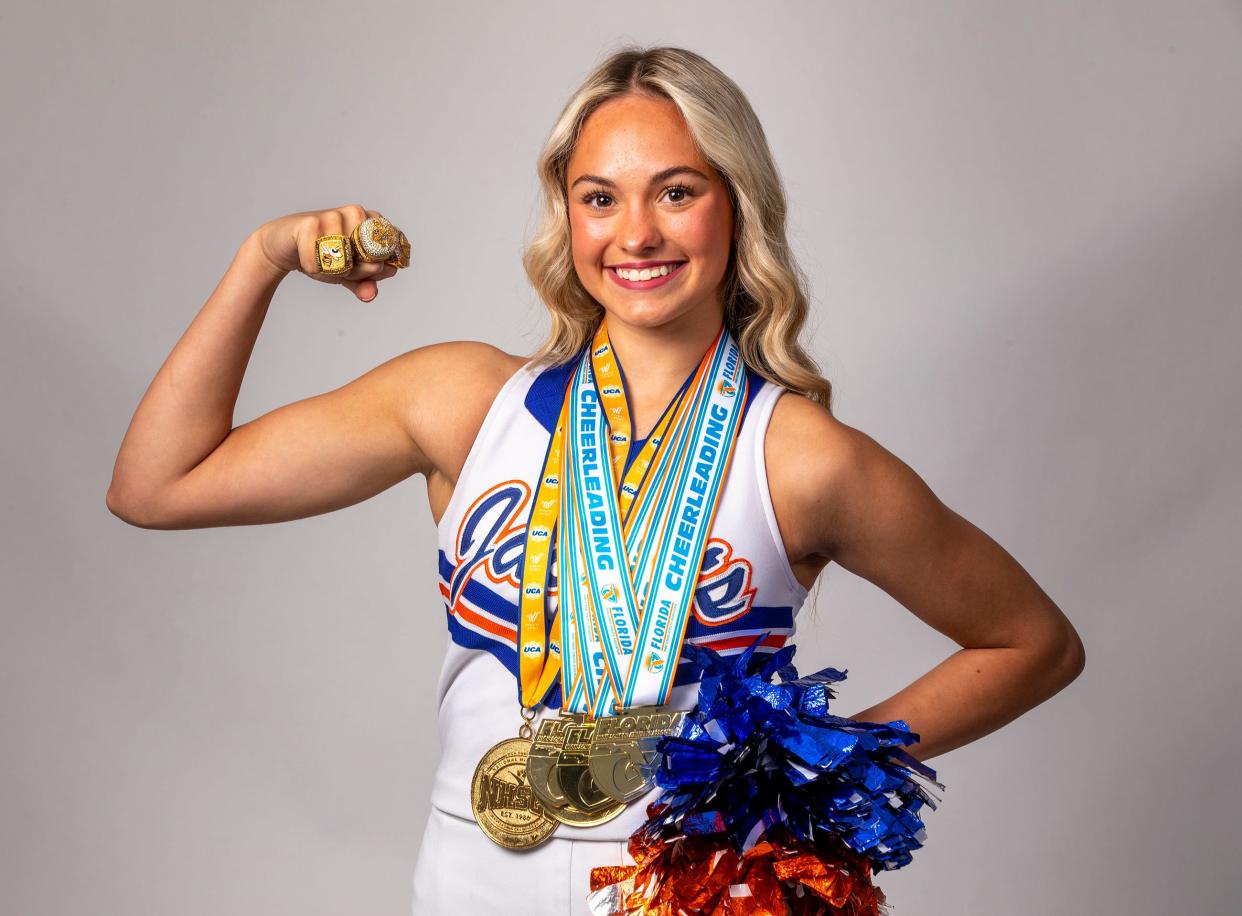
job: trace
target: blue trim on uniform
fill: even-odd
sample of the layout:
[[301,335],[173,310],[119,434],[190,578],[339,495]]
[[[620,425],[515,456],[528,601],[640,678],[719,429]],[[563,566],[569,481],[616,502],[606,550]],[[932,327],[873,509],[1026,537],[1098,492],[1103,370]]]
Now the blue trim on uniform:
[[635,439],[631,440],[622,474],[623,478],[626,473],[627,474],[634,460],[647,440],[651,436],[641,439]]
[[[504,599],[482,583],[471,578],[463,588],[461,596],[467,599],[477,607],[502,620],[516,629],[518,627],[519,607]],[[441,575],[446,583],[451,582],[455,571],[444,551],[439,550]]]
[[484,636],[460,624],[446,606],[447,625],[451,641],[464,648],[481,650],[488,652],[501,662],[508,671],[516,677],[517,671],[517,652],[506,644]]
[[745,372],[748,382],[748,390],[746,402],[744,406],[741,420],[743,422],[751,402],[767,381],[760,375],[748,366],[745,366]]
[[577,365],[580,355],[563,364],[546,368],[536,377],[530,386],[525,397],[525,407],[544,428],[549,434],[553,432],[563,404],[569,381]]
[[752,604],[745,614],[735,620],[725,624],[709,625],[705,624],[692,612],[687,623],[685,639],[704,637],[722,638],[737,630],[764,629],[783,629],[792,628],[794,624],[794,609],[790,606],[765,606]]

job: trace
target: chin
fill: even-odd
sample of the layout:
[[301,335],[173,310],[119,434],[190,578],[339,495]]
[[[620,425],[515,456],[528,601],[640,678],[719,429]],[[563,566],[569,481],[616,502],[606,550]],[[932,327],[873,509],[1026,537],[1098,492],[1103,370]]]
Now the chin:
[[610,317],[636,327],[652,328],[661,326],[686,314],[688,310],[681,302],[660,302],[651,300],[644,302],[633,302],[620,305],[604,304],[603,308]]

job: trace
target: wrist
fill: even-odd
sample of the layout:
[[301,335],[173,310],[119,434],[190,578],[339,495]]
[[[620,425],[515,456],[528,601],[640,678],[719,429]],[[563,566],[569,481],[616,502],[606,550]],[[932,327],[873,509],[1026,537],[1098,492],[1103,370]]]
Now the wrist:
[[254,230],[243,242],[236,253],[235,261],[249,271],[253,271],[262,275],[273,284],[278,284],[290,271],[275,264],[267,255],[263,247],[261,236],[261,230]]

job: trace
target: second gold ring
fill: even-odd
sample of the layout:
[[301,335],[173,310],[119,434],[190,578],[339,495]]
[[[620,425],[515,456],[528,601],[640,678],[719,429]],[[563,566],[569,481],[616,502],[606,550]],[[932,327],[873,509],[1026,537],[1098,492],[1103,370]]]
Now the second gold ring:
[[350,237],[357,259],[369,263],[382,262],[400,254],[399,231],[386,218],[375,216],[365,220],[354,229]]

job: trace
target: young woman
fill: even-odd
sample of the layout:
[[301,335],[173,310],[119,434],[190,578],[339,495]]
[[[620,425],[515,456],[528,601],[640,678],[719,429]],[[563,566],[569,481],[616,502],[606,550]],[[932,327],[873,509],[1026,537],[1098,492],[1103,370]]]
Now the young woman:
[[[530,358],[481,342],[453,340],[404,352],[341,388],[278,409],[233,429],[234,401],[269,302],[279,282],[294,272],[345,286],[364,302],[398,267],[359,259],[346,273],[325,274],[317,240],[348,235],[379,212],[353,205],[269,221],[246,238],[221,282],[161,367],[124,436],[107,502],[117,517],[148,529],[257,524],[300,518],[359,503],[413,474],[424,474],[432,515],[439,527],[440,587],[452,636],[438,689],[442,754],[413,892],[415,913],[586,913],[590,867],[630,862],[625,846],[657,790],[646,787],[628,802],[592,795],[605,778],[575,757],[572,737],[555,725],[601,721],[643,698],[682,711],[694,705],[699,670],[683,646],[774,653],[793,632],[795,615],[821,571],[832,561],[877,585],[962,649],[883,702],[852,717],[869,723],[904,720],[920,739],[907,750],[923,761],[986,735],[1058,692],[1083,670],[1084,650],[1072,625],[1023,568],[991,538],[944,505],[910,467],[831,413],[829,385],[798,342],[808,306],[801,276],[785,240],[786,200],[760,124],[739,87],[697,54],[679,48],[625,49],[603,61],[569,100],[539,159],[545,219],[525,254],[525,269],[552,315],[546,343]],[[631,571],[653,567],[647,578],[654,592],[620,579],[613,587],[590,578],[608,565],[599,561],[606,536],[565,541],[579,518],[557,507],[603,507],[646,531],[675,530],[659,563],[630,557]],[[599,607],[622,581],[616,619],[602,625],[573,590],[557,588],[571,556],[593,558],[597,568],[572,567]],[[705,469],[702,481],[652,496],[665,448],[700,449],[677,467]],[[700,575],[689,583],[670,573],[686,550]],[[669,608],[668,633],[651,635],[643,622]],[[611,481],[610,500],[592,504],[591,482]],[[508,759],[505,742],[536,735]],[[533,795],[499,791],[531,780]],[[685,602],[656,600],[666,585]]]

